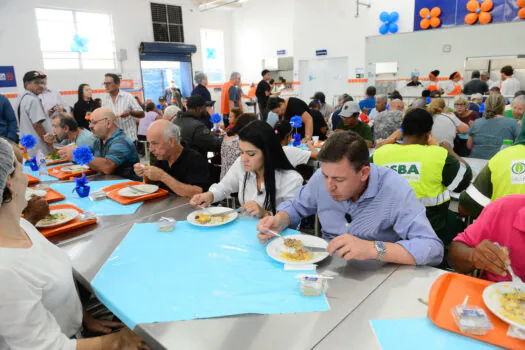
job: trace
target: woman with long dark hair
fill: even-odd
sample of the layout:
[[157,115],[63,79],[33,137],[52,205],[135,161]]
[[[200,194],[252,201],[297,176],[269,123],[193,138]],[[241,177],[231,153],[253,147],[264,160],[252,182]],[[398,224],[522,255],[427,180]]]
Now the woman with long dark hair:
[[274,214],[278,205],[287,200],[292,199],[302,186],[303,180],[299,173],[295,170],[286,156],[271,127],[263,121],[252,121],[239,132],[239,144],[241,156],[237,159],[224,178],[218,183],[211,186],[209,192],[194,196],[189,203],[194,206],[205,206],[211,203],[220,201],[228,197],[232,193],[238,192],[243,211],[248,213],[252,216],[258,218]]
[[286,155],[291,164],[295,167],[302,164],[307,164],[310,159],[314,160],[317,159],[318,152],[312,140],[305,143],[309,150],[306,150],[288,145],[293,141],[293,130],[291,124],[287,120],[282,120],[277,122],[274,127],[274,132]]
[[89,121],[85,118],[87,113],[91,113],[95,108],[99,107],[92,98],[92,90],[89,84],[80,84],[78,88],[78,100],[75,104],[73,110],[74,117],[77,122],[78,126],[85,129],[89,129]]

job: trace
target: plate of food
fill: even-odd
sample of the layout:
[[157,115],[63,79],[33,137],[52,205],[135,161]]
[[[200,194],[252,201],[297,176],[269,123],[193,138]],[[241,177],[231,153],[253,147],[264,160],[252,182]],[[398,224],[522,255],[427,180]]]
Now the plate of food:
[[525,284],[516,282],[502,282],[498,283],[494,283],[483,290],[483,300],[488,309],[498,317],[505,322],[521,329],[525,329]]
[[26,200],[30,200],[33,196],[41,197],[45,197],[47,193],[47,191],[39,189],[34,189],[28,188],[27,187],[25,196]]
[[318,251],[314,252],[304,247],[313,247],[326,249],[328,245],[326,241],[316,236],[296,234],[297,235],[289,235],[281,237],[277,237],[268,244],[266,248],[267,254],[276,261],[286,264],[298,265],[303,264],[311,264],[319,262],[323,260],[329,256],[329,252],[325,251],[320,252]]
[[55,210],[51,210],[49,215],[35,224],[36,228],[47,228],[59,226],[67,223],[75,219],[79,214],[77,210],[71,209],[59,209]]
[[[239,215],[237,211],[232,211],[232,209],[227,207],[209,207],[204,210],[198,210],[191,213],[187,216],[187,221],[192,224],[197,226],[204,227],[214,227],[224,225],[229,223],[235,220]],[[223,216],[222,213],[226,213]]]
[[70,166],[65,166],[61,168],[62,173],[63,172],[78,173],[83,172],[89,170],[89,168],[88,166],[78,165],[68,165]]
[[159,190],[159,186],[155,185],[147,184],[140,184],[138,185],[128,186],[121,189],[116,193],[121,196],[131,198],[138,197],[155,193]]

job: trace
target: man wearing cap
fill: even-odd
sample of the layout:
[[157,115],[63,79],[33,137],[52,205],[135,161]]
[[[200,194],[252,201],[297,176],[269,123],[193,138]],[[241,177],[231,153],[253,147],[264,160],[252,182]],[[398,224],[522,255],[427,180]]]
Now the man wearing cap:
[[411,74],[411,81],[405,86],[410,87],[424,87],[424,86],[419,80],[419,73],[413,72]]
[[43,93],[39,95],[39,99],[40,98],[45,109],[50,117],[57,113],[61,112],[65,112],[67,113],[71,112],[71,108],[63,99],[58,91],[49,89],[47,83],[47,77],[43,79],[45,87]]
[[489,88],[486,82],[485,82],[480,79],[481,75],[479,70],[474,70],[471,75],[471,81],[464,85],[463,94],[468,95],[478,94],[483,94],[487,93]]
[[267,103],[271,92],[271,87],[268,82],[270,79],[270,70],[264,69],[261,73],[263,79],[258,83],[255,94],[257,98],[258,103],[261,117],[261,120],[267,121],[268,115]]
[[481,107],[483,103],[483,95],[480,93],[475,93],[477,94],[472,94],[471,97],[469,106],[469,110],[471,110],[477,112],[481,115],[483,111],[480,112]]
[[143,110],[135,98],[129,93],[120,90],[120,78],[118,75],[111,73],[105,73],[104,85],[106,92],[102,97],[101,107],[110,108],[116,116],[116,125],[134,142],[138,141],[137,132],[137,124],[134,118],[142,118],[146,115]]
[[36,146],[28,151],[30,156],[35,155],[38,150],[41,150],[44,155],[48,155],[51,150],[44,140],[45,135],[52,132],[52,127],[51,120],[45,110],[41,100],[38,96],[44,91],[46,74],[38,71],[29,71],[24,75],[23,80],[25,90],[19,97],[16,106],[20,128],[20,135],[31,134],[38,140]]
[[356,133],[362,137],[369,148],[373,147],[374,140],[371,128],[366,124],[360,121],[359,118],[361,111],[357,102],[353,101],[349,101],[344,104],[339,115],[343,119],[336,128],[335,132],[342,132],[350,130]]
[[326,123],[329,119],[331,114],[333,113],[334,109],[331,105],[326,103],[326,98],[324,93],[322,92],[316,92],[311,98],[311,100],[316,101],[318,104],[320,108],[319,110],[325,119]]
[[211,131],[205,124],[205,120],[207,103],[201,95],[194,95],[189,98],[187,103],[188,111],[173,120],[173,123],[180,127],[181,131],[181,139],[187,147],[190,147],[198,151],[207,159],[207,152],[218,152],[220,151],[222,139],[211,133]]

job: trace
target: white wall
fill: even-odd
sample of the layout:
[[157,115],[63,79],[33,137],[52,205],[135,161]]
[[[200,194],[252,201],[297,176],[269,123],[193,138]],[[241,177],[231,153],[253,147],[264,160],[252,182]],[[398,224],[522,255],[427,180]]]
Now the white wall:
[[[123,73],[124,78],[129,77],[140,80],[140,68],[138,50],[141,41],[153,42],[153,37],[149,1],[143,0],[0,0],[0,65],[14,65],[18,88],[0,88],[2,94],[15,93],[23,88],[22,81],[23,74],[27,71],[35,69],[43,69],[43,65],[34,10],[37,7],[72,9],[106,13],[111,14],[115,39],[116,49],[126,49],[128,57],[123,63],[122,72],[118,66],[117,71]],[[183,6],[183,16],[185,36],[185,43],[197,45],[198,51],[193,58],[193,71],[202,69],[202,62],[200,48],[200,28],[207,28],[223,30],[225,41],[226,71],[231,70],[231,12],[218,11],[206,12],[199,12],[189,0],[159,0],[160,3],[167,3]],[[79,83],[88,83],[95,89],[102,89],[103,75],[106,70],[46,70],[48,77],[48,83],[51,88],[62,91],[77,90]],[[73,104],[76,99],[76,95],[65,95],[67,103]]]

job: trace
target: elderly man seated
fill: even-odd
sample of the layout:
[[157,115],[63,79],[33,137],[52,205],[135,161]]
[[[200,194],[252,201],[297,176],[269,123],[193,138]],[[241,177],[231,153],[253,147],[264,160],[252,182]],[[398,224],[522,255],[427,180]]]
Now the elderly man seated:
[[517,120],[521,125],[525,115],[525,95],[521,95],[516,97],[512,103],[512,117]]
[[63,112],[59,112],[52,117],[52,129],[55,134],[47,134],[44,136],[46,143],[52,145],[55,143],[59,142],[59,145],[64,146],[71,144],[75,144],[77,146],[84,146],[91,147],[94,143],[96,139],[89,130],[79,128],[75,119],[69,114]]
[[332,135],[325,143],[318,157],[321,167],[297,194],[294,199],[280,204],[276,216],[268,216],[261,220],[257,226],[259,240],[262,244],[275,236],[269,230],[279,232],[288,227],[297,227],[301,219],[317,213],[322,226],[323,238],[331,240],[326,250],[332,255],[336,254],[346,260],[376,260],[401,264],[436,265],[442,262],[444,251],[443,244],[436,235],[426,216],[425,208],[417,199],[413,189],[404,178],[389,169],[370,163],[368,148],[364,140],[353,132],[348,131]]
[[[112,174],[137,181],[139,179],[133,171],[133,165],[139,161],[139,157],[133,142],[116,124],[116,115],[108,108],[98,108],[92,113],[90,121],[90,127],[92,132],[96,139],[91,148],[95,159],[89,163],[89,168],[107,175]],[[63,159],[72,160],[72,152],[76,146],[63,148],[57,152]]]
[[374,121],[374,137],[376,140],[380,140],[388,138],[389,136],[401,127],[403,117],[404,109],[404,101],[397,99],[393,99],[390,103],[389,109],[377,114]]
[[207,162],[199,152],[188,147],[183,147],[180,142],[181,136],[180,128],[176,125],[166,120],[159,120],[152,123],[149,128],[146,136],[150,146],[150,150],[157,159],[156,166],[145,166],[139,163],[134,165],[135,174],[146,178],[151,182],[158,182],[160,187],[180,196],[187,197],[191,197],[202,192],[207,190],[209,185],[209,167]]

